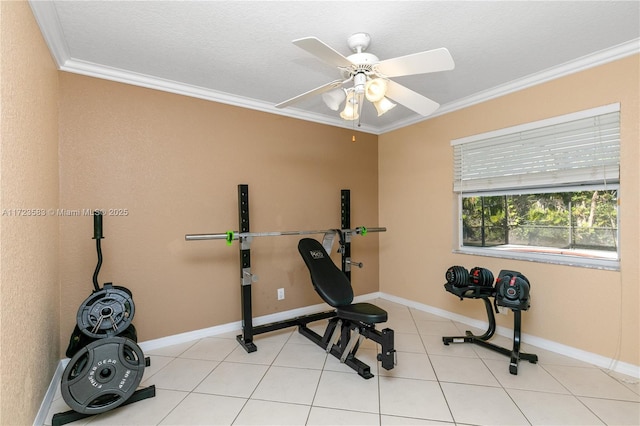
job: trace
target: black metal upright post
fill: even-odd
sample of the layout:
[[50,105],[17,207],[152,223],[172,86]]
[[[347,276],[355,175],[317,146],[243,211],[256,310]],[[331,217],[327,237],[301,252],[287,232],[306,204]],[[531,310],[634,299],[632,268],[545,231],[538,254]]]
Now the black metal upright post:
[[[351,228],[350,213],[350,190],[344,188],[341,192],[341,229],[345,230]],[[341,238],[343,240],[342,253],[342,270],[346,275],[349,280],[351,280],[351,269],[349,264],[351,257],[351,234],[342,233]]]
[[486,245],[486,239],[485,218],[485,206],[484,197],[480,197],[481,199],[481,208],[482,212],[481,217],[481,247],[485,247]]
[[[239,237],[240,268],[241,297],[242,315],[242,328],[243,334],[237,336],[237,340],[245,349],[249,353],[258,350],[253,341],[252,307],[251,292],[251,267],[250,244],[249,237]],[[246,233],[250,232],[249,210],[249,196],[247,184],[240,184],[238,187],[238,201],[239,233]]]

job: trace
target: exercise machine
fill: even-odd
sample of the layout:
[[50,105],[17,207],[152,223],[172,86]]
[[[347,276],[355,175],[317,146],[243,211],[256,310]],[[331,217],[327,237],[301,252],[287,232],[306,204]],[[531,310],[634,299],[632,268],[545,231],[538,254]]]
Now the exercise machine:
[[[496,279],[494,287],[493,275],[488,269],[476,267],[469,272],[463,266],[451,266],[445,274],[447,282],[444,286],[445,290],[457,296],[462,300],[466,298],[471,299],[479,299],[483,301],[486,309],[488,320],[488,328],[483,334],[478,336],[467,330],[465,336],[449,337],[442,337],[444,345],[448,345],[452,343],[472,343],[510,357],[509,372],[516,376],[518,371],[518,364],[521,359],[537,364],[538,355],[520,352],[521,336],[521,312],[530,309],[530,284],[527,278],[517,271],[502,270]],[[498,306],[510,309],[514,312],[514,324],[513,345],[512,349],[503,348],[487,341],[494,336],[496,329],[496,322],[493,308],[498,312]],[[489,298],[494,297],[493,307]]]
[[[190,241],[217,240],[225,240],[228,245],[232,245],[234,241],[238,241],[239,253],[239,273],[241,292],[242,333],[236,337],[240,345],[249,353],[256,351],[257,347],[253,340],[256,335],[294,326],[298,327],[299,332],[317,343],[318,337],[313,335],[307,324],[320,320],[333,318],[337,316],[336,309],[257,326],[253,325],[252,304],[252,284],[257,281],[257,276],[252,273],[251,266],[251,244],[254,238],[261,237],[290,236],[323,235],[321,245],[327,254],[331,253],[334,242],[337,236],[340,246],[338,250],[341,255],[341,273],[346,278],[350,289],[351,270],[353,266],[362,268],[362,263],[351,260],[351,240],[353,236],[365,236],[370,233],[387,231],[385,227],[363,227],[351,228],[350,209],[350,191],[346,189],[341,190],[340,206],[341,212],[341,227],[336,229],[262,232],[250,232],[249,199],[249,189],[247,184],[239,184],[238,189],[238,211],[239,231],[230,231],[217,233],[199,234],[185,234],[185,240]],[[387,333],[385,348],[389,348],[390,356],[394,356],[393,345],[393,333],[390,329]],[[360,369],[363,377],[368,375],[369,367],[360,365],[356,370]],[[347,365],[356,365],[359,361],[353,361],[354,357],[346,357],[350,360]],[[337,320],[329,323],[333,331],[337,324]],[[389,366],[388,356],[385,360],[385,366]],[[348,330],[350,326],[346,325],[340,329]]]
[[381,345],[381,353],[376,356],[386,370],[390,370],[396,365],[396,352],[394,348],[394,333],[392,329],[386,328],[381,331],[375,330],[375,324],[386,322],[388,317],[387,312],[375,305],[368,303],[353,303],[354,294],[350,281],[342,271],[335,265],[323,246],[317,240],[310,238],[304,238],[299,241],[298,249],[310,273],[312,284],[316,291],[326,303],[335,308],[335,317],[330,320],[323,337],[304,325],[299,325],[299,332],[308,338],[357,372],[360,376],[366,379],[373,377],[369,366],[356,358],[355,354],[364,338],[370,339]]

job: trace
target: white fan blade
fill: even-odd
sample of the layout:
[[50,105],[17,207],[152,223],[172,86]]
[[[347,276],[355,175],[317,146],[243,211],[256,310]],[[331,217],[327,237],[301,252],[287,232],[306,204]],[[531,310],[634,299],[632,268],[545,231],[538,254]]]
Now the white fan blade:
[[328,91],[341,86],[345,82],[342,80],[336,80],[319,87],[306,92],[302,94],[280,103],[274,106],[277,108],[283,108],[300,101]]
[[386,97],[390,98],[421,115],[426,116],[430,115],[438,109],[440,105],[436,102],[397,83],[389,79],[387,87]]
[[294,44],[311,54],[332,65],[339,67],[349,67],[353,63],[344,56],[317,38],[315,37],[307,37],[299,39],[293,41]]
[[450,53],[446,48],[440,48],[432,50],[389,59],[379,62],[377,69],[381,74],[387,77],[394,77],[434,72],[450,70],[454,69],[455,65]]

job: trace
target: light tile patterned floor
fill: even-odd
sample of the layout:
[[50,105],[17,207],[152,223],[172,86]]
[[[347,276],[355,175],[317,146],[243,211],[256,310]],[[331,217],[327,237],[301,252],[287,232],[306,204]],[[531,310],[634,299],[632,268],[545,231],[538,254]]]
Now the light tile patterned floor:
[[[375,377],[366,381],[292,328],[259,335],[255,340],[259,350],[248,355],[235,341],[235,333],[207,338],[146,353],[151,359],[151,366],[146,368],[141,386],[156,385],[156,397],[131,404],[72,424],[140,425],[468,425],[640,425],[640,386],[637,379],[607,372],[590,365],[524,344],[521,351],[538,354],[538,364],[520,361],[517,375],[510,375],[508,357],[473,344],[442,345],[442,336],[464,335],[467,326],[378,298],[372,302],[388,311],[390,320],[385,326],[394,329],[398,364],[393,370],[385,371],[376,360],[376,345],[367,340],[357,353],[358,358],[370,365]],[[51,424],[52,414],[69,410],[59,392],[47,417],[47,425]],[[508,348],[513,345],[510,339],[496,335],[490,342]],[[322,334],[324,323],[318,322],[312,327]]]

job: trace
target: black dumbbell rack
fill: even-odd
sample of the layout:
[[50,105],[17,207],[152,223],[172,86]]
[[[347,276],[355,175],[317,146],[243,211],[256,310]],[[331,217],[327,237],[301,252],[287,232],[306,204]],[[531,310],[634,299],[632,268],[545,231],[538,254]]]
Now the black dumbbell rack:
[[474,299],[480,299],[484,302],[488,318],[489,325],[485,333],[479,336],[474,335],[471,331],[466,331],[465,336],[449,337],[443,337],[443,344],[448,345],[451,343],[473,343],[510,357],[509,372],[514,375],[517,375],[518,363],[520,359],[526,360],[532,363],[537,363],[538,359],[538,355],[520,352],[521,332],[521,309],[511,309],[514,313],[514,327],[513,348],[510,350],[488,342],[494,335],[496,328],[496,321],[490,297],[495,297],[495,291],[493,287],[475,286],[457,287],[449,283],[443,285],[447,291],[457,296],[462,300],[465,298]]

